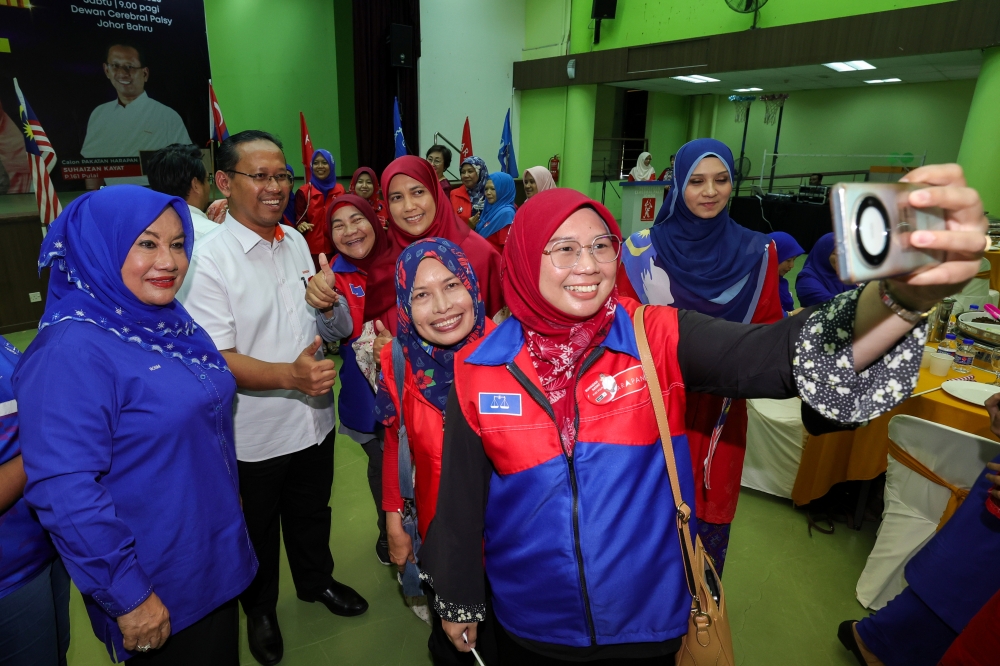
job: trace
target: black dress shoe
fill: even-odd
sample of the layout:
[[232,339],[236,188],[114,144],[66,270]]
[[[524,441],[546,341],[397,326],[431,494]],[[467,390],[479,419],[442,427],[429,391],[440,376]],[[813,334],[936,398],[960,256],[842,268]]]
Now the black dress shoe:
[[323,603],[333,614],[341,616],[356,616],[364,613],[368,609],[369,603],[350,587],[334,580],[330,587],[312,596],[299,596],[302,601]]
[[860,647],[857,642],[854,632],[854,625],[858,622],[853,620],[848,620],[841,623],[838,628],[838,638],[844,647],[850,651],[857,660],[860,666],[868,666],[868,663],[862,653]]
[[252,655],[259,663],[265,666],[273,666],[281,661],[283,657],[283,641],[275,613],[256,616],[247,616],[247,631],[249,647]]
[[375,551],[378,559],[381,564],[388,566],[392,564],[389,554],[389,548],[387,539],[382,541],[381,537],[377,542],[375,547]]

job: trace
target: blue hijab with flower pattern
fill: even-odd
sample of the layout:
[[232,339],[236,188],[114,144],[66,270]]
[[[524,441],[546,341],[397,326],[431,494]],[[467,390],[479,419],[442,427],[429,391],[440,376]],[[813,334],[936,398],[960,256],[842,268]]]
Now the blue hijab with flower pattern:
[[472,189],[467,189],[473,209],[474,213],[480,213],[486,205],[485,194],[485,190],[486,182],[489,178],[489,174],[488,169],[484,160],[476,156],[470,156],[462,161],[461,167],[467,164],[471,165],[477,169],[479,177],[477,182]]
[[190,212],[185,200],[133,185],[117,185],[86,193],[71,202],[51,225],[42,245],[38,265],[39,269],[51,267],[45,310],[38,329],[68,321],[79,321],[96,325],[114,334],[122,341],[137,344],[146,350],[179,360],[192,369],[205,368],[229,373],[228,366],[207,333],[200,328],[177,299],[165,306],[148,305],[139,300],[122,281],[121,269],[135,240],[170,206],[180,217],[185,235],[184,247],[187,258],[191,258],[194,236]]
[[[455,244],[443,238],[425,238],[407,247],[398,258],[396,274],[397,309],[397,338],[401,344],[418,388],[431,405],[444,412],[454,376],[454,354],[467,344],[480,338],[485,333],[485,307],[474,272],[464,252]],[[476,319],[471,333],[461,342],[451,347],[436,347],[420,337],[412,322],[411,297],[417,267],[424,259],[437,259],[458,278],[472,297]],[[395,410],[384,387],[380,386],[376,399],[376,416],[384,422],[395,415]]]

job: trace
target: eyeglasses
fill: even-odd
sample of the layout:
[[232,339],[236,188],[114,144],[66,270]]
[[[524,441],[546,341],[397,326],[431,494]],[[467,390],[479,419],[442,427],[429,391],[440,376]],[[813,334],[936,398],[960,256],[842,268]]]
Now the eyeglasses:
[[272,179],[280,186],[290,185],[293,179],[292,175],[286,172],[273,175],[269,175],[264,173],[251,174],[233,170],[228,172],[246,176],[252,180],[255,185],[260,186],[265,186]]
[[123,65],[115,63],[108,63],[106,66],[116,73],[122,73],[126,74],[131,75],[144,68],[140,66]]
[[547,250],[542,253],[549,256],[554,267],[562,269],[574,268],[579,261],[583,248],[588,249],[597,263],[610,263],[616,261],[619,256],[621,247],[621,241],[618,237],[610,235],[596,237],[590,245],[582,245],[576,241],[570,240],[563,240],[557,241]]

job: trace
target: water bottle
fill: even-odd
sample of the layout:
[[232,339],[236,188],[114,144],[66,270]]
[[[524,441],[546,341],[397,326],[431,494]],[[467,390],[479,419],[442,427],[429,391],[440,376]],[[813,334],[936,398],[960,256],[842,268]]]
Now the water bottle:
[[947,333],[944,339],[938,344],[937,353],[948,354],[955,357],[956,351],[956,335],[953,333]]
[[979,306],[974,304],[970,304],[968,312],[972,313],[977,314],[980,312]]
[[972,367],[975,356],[974,343],[973,339],[965,338],[958,346],[954,356],[954,361],[951,369],[955,372],[961,374],[965,374],[969,373]]

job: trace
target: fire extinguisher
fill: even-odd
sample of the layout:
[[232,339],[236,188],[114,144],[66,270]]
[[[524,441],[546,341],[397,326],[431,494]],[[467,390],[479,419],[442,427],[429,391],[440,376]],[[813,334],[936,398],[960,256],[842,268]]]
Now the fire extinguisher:
[[560,158],[557,154],[550,158],[548,165],[548,169],[550,172],[554,181],[558,181],[560,173],[559,171],[560,165]]

